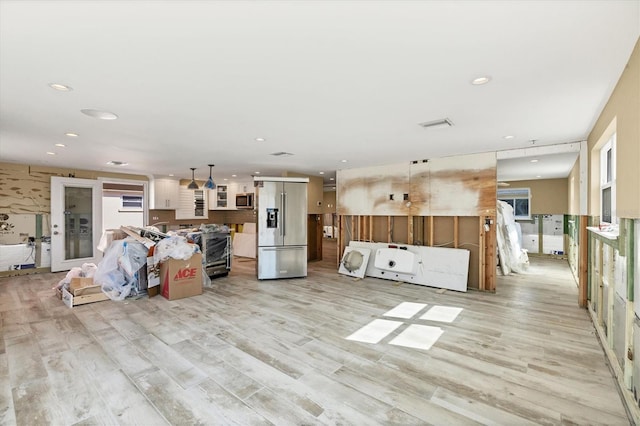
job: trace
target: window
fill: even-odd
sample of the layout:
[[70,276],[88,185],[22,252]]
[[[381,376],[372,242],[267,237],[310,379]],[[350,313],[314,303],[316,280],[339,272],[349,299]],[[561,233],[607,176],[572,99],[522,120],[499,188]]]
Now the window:
[[143,207],[143,195],[121,195],[121,210],[126,211],[142,211]]
[[616,178],[616,166],[615,155],[616,135],[615,132],[605,145],[600,149],[600,190],[601,220],[603,222],[615,224],[617,222],[616,217],[615,205],[616,201],[616,190],[615,186]]
[[529,188],[516,188],[512,189],[499,189],[497,192],[497,197],[498,199],[507,203],[514,209],[514,216],[516,220],[530,220],[531,218],[530,212],[531,206],[531,197]]

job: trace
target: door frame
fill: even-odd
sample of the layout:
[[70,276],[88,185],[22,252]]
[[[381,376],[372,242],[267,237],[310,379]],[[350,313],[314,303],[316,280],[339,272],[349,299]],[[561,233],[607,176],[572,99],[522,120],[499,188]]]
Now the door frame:
[[[149,212],[149,181],[142,180],[128,179],[115,178],[107,177],[99,177],[96,179],[100,182],[101,200],[102,204],[103,191],[103,187],[105,183],[109,183],[127,185],[139,185],[143,186],[143,225],[146,226],[148,225]],[[101,218],[101,233],[105,231],[102,228],[103,224],[102,215]],[[103,212],[101,206],[101,215]]]
[[[51,271],[55,272],[68,270],[74,267],[80,267],[84,263],[97,263],[101,256],[96,247],[100,239],[102,232],[102,184],[99,180],[51,176]],[[92,256],[88,257],[68,260],[64,260],[65,246],[65,222],[64,218],[65,200],[65,187],[92,188]]]

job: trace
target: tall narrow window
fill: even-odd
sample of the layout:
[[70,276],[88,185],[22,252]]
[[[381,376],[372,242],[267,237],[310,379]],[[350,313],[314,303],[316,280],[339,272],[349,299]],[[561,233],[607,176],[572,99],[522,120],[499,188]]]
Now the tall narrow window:
[[600,152],[600,189],[601,221],[614,224],[617,223],[615,207],[616,199],[616,190],[615,186],[616,180],[616,163],[615,159],[616,137],[615,132],[607,143],[603,146]]

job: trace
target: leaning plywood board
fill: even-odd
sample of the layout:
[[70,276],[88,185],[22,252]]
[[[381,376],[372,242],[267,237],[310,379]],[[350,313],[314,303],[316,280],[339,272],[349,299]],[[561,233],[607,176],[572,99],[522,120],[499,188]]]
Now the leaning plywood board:
[[387,270],[376,268],[376,251],[381,248],[388,248],[390,244],[382,243],[372,243],[351,241],[349,247],[370,249],[371,253],[366,272],[367,276],[406,282],[433,287],[465,292],[467,288],[469,261],[469,251],[465,249],[458,249],[397,244],[397,246],[406,247],[406,250],[415,254],[417,265],[415,274],[394,273]]

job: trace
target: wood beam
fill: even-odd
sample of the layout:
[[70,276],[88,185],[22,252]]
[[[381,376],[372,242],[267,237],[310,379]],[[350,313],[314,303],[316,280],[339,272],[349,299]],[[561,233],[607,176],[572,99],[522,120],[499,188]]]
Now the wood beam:
[[583,215],[579,217],[579,250],[578,257],[579,255],[578,264],[578,303],[581,308],[587,308],[588,282],[588,230],[587,232],[588,216]]
[[429,241],[428,245],[432,247],[434,244],[434,218],[433,216],[429,216],[428,218],[429,236]]
[[413,245],[413,216],[407,216],[407,243],[411,245]]
[[459,219],[458,215],[453,217],[454,225],[454,244],[454,248],[458,248],[459,244]]
[[484,219],[481,215],[478,220],[479,220],[479,238],[478,242],[479,248],[478,254],[479,258],[479,266],[478,271],[479,277],[479,290],[484,291],[485,289],[485,271],[486,267],[485,258],[485,240]]

